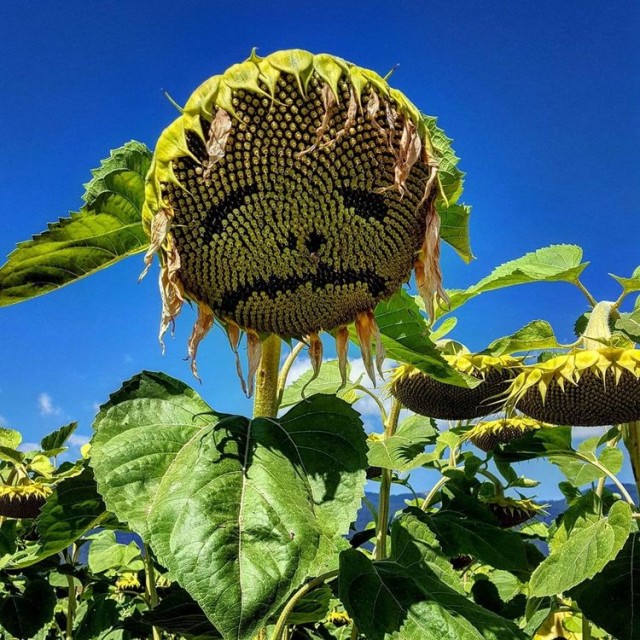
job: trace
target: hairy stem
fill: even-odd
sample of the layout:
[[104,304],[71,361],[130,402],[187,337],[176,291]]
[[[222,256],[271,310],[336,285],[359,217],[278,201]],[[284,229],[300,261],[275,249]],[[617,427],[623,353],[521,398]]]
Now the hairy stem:
[[592,307],[596,307],[597,301],[580,280],[577,279],[574,283],[579,290],[583,293]]
[[272,334],[262,343],[261,360],[256,375],[256,389],[254,403],[253,417],[276,417],[278,408],[278,380],[281,346],[280,338],[276,335]]
[[294,346],[284,362],[279,374],[278,383],[278,404],[280,404],[286,387],[288,375],[293,364],[305,345],[305,342],[299,342]]
[[[382,472],[379,496],[379,502],[377,528],[375,552],[375,560],[381,560],[386,557],[387,539],[387,533],[389,517],[389,510],[390,494],[392,479],[392,469],[383,469]],[[385,424],[384,438],[387,439],[394,435],[397,428],[399,416],[402,406],[400,402],[394,398],[388,418]]]
[[282,611],[277,621],[270,640],[282,640],[283,634],[287,624],[288,617],[295,607],[299,600],[312,590],[320,586],[326,581],[335,578],[339,572],[335,570],[321,575],[302,586],[289,600]]

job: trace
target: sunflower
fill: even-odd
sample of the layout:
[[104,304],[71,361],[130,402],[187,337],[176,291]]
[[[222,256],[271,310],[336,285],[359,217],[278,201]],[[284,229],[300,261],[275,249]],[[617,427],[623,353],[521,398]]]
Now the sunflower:
[[523,437],[527,434],[544,426],[539,421],[526,417],[514,416],[490,421],[479,422],[465,434],[465,439],[469,440],[477,447],[486,452],[492,451],[500,444],[505,444]]
[[496,496],[484,502],[497,519],[501,528],[511,528],[528,521],[544,511],[544,507],[535,503],[529,499],[517,499],[504,496]]
[[513,380],[508,391],[509,403],[530,417],[554,424],[580,426],[594,426],[613,425],[640,420],[640,350],[608,347],[599,349],[578,350],[523,369],[521,373]]
[[160,284],[163,305],[160,339],[178,316],[185,300],[197,304],[198,316],[187,347],[195,376],[197,347],[216,320],[225,327],[236,355],[242,331],[247,334],[249,392],[260,358],[262,340],[270,334],[308,341],[311,360],[319,365],[323,357],[319,331],[335,331],[339,361],[346,364],[348,337],[346,325],[354,321],[367,371],[372,378],[372,342],[379,370],[385,355],[372,311],[378,302],[392,295],[415,270],[418,288],[431,312],[436,301],[446,299],[439,264],[439,217],[434,204],[445,195],[438,176],[438,155],[431,143],[427,120],[401,92],[393,90],[381,76],[330,55],[288,49],[261,58],[253,52],[249,59],[204,82],[190,97],[180,116],[161,134],[146,182],[143,221],[150,238],[147,267],[156,253],[161,263]]
[[24,482],[26,483],[15,485],[0,485],[0,516],[20,519],[37,517],[48,496],[52,494],[52,489],[47,485],[31,482]]
[[397,368],[390,386],[392,394],[397,397],[404,406],[417,413],[437,419],[464,420],[485,416],[499,410],[506,386],[515,375],[514,371],[520,364],[521,360],[508,356],[495,357],[478,354],[444,355],[445,360],[453,367],[461,372],[482,380],[475,388],[466,388],[439,382],[411,365],[404,365]]

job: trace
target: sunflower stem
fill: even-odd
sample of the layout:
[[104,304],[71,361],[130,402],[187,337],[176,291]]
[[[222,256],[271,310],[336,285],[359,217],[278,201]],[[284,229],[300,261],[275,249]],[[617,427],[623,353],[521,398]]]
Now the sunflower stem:
[[574,283],[579,290],[584,294],[588,301],[591,306],[594,307],[597,305],[597,301],[580,280],[576,279]]
[[[145,588],[145,597],[149,609],[153,608],[158,604],[158,600],[155,577],[155,571],[149,546],[145,544],[144,549]],[[161,636],[160,631],[157,627],[153,626],[152,629],[152,634],[153,640],[160,640]]]
[[277,621],[270,640],[281,640],[287,625],[288,618],[291,613],[300,599],[308,593],[325,583],[326,581],[337,577],[339,571],[335,570],[321,575],[302,586],[289,600],[283,609]]
[[298,342],[292,349],[282,366],[278,379],[278,405],[280,404],[286,387],[288,375],[293,364],[305,345],[305,342]]
[[271,334],[262,342],[262,347],[260,364],[256,373],[256,389],[254,402],[253,415],[254,418],[263,417],[276,417],[279,405],[278,398],[278,380],[281,346],[280,338],[276,334]]
[[76,591],[74,579],[73,575],[67,575],[68,591],[67,613],[66,618],[66,634],[65,636],[66,640],[72,640],[73,636],[73,629],[76,606]]
[[582,340],[585,348],[596,350],[601,349],[606,341],[611,338],[611,331],[609,325],[609,319],[613,310],[613,303],[608,301],[604,301],[596,304],[592,311],[586,328],[582,335]]
[[[381,478],[376,539],[375,552],[375,560],[382,560],[386,557],[387,551],[387,534],[389,515],[389,509],[390,495],[392,480],[392,469],[383,469]],[[394,435],[397,428],[399,416],[402,406],[398,400],[394,397],[388,418],[385,424],[384,439],[390,438]]]
[[629,454],[634,477],[639,492],[640,494],[640,421],[635,421],[622,425],[623,442]]

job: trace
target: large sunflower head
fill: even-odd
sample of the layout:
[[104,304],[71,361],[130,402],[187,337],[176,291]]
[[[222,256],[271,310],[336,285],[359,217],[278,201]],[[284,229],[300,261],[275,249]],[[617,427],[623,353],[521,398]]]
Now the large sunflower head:
[[143,219],[151,240],[147,265],[155,252],[160,256],[163,305],[161,336],[177,316],[185,299],[196,302],[199,315],[188,346],[194,369],[197,346],[216,319],[225,326],[235,351],[242,330],[248,334],[250,369],[259,361],[260,337],[266,334],[309,339],[313,358],[318,356],[319,330],[337,330],[339,358],[346,359],[347,335],[345,325],[355,321],[366,361],[377,332],[372,312],[376,304],[400,288],[415,267],[418,286],[430,310],[438,296],[445,298],[439,265],[439,218],[434,204],[441,195],[438,178],[438,158],[430,140],[427,121],[410,101],[375,73],[333,56],[289,49],[262,58],[255,55],[204,82],[189,99],[181,116],[164,131],[158,142],[147,181]]
[[523,369],[513,381],[509,389],[509,402],[522,412],[536,419],[558,425],[592,426],[613,425],[640,420],[640,350],[607,347],[593,350],[578,350]]
[[475,388],[466,388],[447,384],[436,380],[427,374],[410,365],[405,365],[397,368],[390,386],[392,394],[398,398],[404,406],[417,413],[434,418],[452,420],[466,420],[488,415],[499,410],[504,402],[503,396],[507,384],[515,375],[515,369],[519,367],[521,359],[505,356],[495,357],[478,354],[461,353],[456,355],[445,355],[444,359],[453,367],[461,372],[482,380]]

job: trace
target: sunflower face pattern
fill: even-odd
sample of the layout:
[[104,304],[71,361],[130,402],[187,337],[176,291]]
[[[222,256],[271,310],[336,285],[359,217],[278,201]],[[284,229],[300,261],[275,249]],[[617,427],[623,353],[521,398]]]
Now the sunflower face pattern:
[[189,99],[181,117],[165,130],[159,140],[147,181],[143,219],[151,240],[146,263],[157,253],[161,262],[160,286],[163,298],[161,337],[177,316],[185,300],[195,301],[200,312],[188,347],[193,361],[199,343],[217,319],[226,327],[235,350],[241,331],[247,332],[249,348],[259,349],[258,335],[276,334],[284,338],[305,338],[316,344],[319,330],[340,330],[355,321],[365,355],[378,334],[371,312],[377,303],[393,294],[415,269],[419,288],[431,310],[437,297],[445,298],[439,266],[439,218],[434,205],[438,194],[437,163],[424,118],[403,94],[390,88],[379,75],[328,55],[295,50],[278,52],[261,59],[256,55],[205,82]]
[[528,416],[553,424],[577,426],[601,426],[622,424],[640,419],[640,350],[630,349],[605,348],[597,350],[583,350],[554,358],[546,362],[524,370],[513,382],[509,393],[511,403]]

